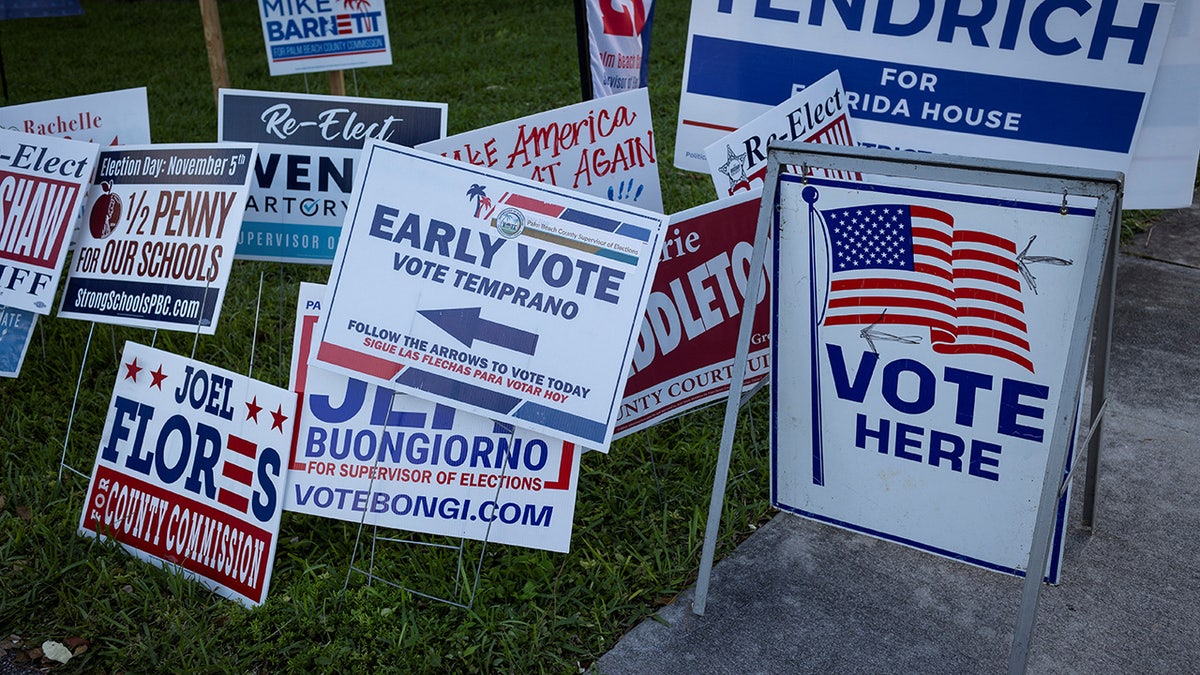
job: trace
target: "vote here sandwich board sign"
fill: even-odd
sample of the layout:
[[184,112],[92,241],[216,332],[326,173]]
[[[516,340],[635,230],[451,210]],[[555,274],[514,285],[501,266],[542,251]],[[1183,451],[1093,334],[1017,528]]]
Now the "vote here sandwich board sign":
[[428,399],[606,452],[668,221],[666,216],[415,150],[371,140],[364,147],[360,176],[330,277],[328,305],[315,363]]

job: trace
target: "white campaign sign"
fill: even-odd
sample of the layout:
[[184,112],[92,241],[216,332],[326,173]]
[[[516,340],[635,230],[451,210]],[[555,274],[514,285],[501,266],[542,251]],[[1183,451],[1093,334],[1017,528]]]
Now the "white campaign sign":
[[297,315],[297,342],[293,357],[293,382],[303,399],[285,502],[285,510],[391,528],[564,552],[569,550],[576,493],[580,451],[577,446],[506,425],[327,370],[307,367],[308,350],[324,297],[324,285],[302,284]]
[[326,320],[315,360],[319,364],[405,392],[606,452],[661,247],[667,217],[419,151],[371,140],[365,147],[355,191],[331,274]]
[[835,70],[841,72],[861,145],[1126,171],[1155,80],[1176,3],[1137,0],[1110,0],[1099,3],[1030,2],[1005,0],[985,4],[908,0],[832,3],[821,0],[693,0],[674,163],[681,168],[707,172],[705,147],[790,96],[797,85],[809,85]]
[[27,133],[54,136],[95,143],[101,146],[141,144],[149,144],[151,140],[146,87],[128,89],[0,107],[0,125]]
[[781,509],[999,571],[1022,575],[1027,562],[1059,398],[1076,399],[1080,391],[1062,391],[1069,347],[1094,223],[1094,202],[1060,214],[1061,195],[992,196],[975,188],[926,181],[920,190],[874,180],[856,183],[784,175],[780,178],[781,234],[775,242],[774,335],[772,345],[772,501]]
[[642,88],[576,104],[418,145],[420,149],[479,166],[483,166],[658,212],[663,210],[654,134],[647,88]]

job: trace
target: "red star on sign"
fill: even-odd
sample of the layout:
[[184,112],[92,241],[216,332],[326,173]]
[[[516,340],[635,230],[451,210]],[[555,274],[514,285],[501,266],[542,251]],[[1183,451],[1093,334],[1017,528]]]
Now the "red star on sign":
[[278,429],[283,433],[283,424],[289,418],[282,413],[282,405],[278,406],[276,411],[270,412],[273,418],[272,429]]
[[251,401],[244,404],[248,407],[247,420],[253,419],[257,424],[257,415],[263,408],[257,404],[257,400],[256,396]]
[[124,364],[126,371],[125,379],[132,379],[135,383],[138,374],[143,368],[137,365],[136,356],[131,363]]
[[149,386],[158,387],[161,391],[162,387],[162,382],[168,377],[162,370],[161,364],[156,370],[151,372],[152,380]]

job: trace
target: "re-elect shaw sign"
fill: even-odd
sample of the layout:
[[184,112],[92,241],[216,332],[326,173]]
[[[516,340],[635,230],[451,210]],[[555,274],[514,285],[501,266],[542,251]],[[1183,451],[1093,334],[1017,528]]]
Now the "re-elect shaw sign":
[[620,396],[663,241],[666,216],[374,140],[365,146],[357,188],[331,274],[327,312],[316,360],[321,364],[409,393],[607,452]]
[[298,73],[347,69],[391,64],[390,44],[384,0],[258,0],[270,74],[274,76]]
[[66,256],[70,234],[79,217],[99,149],[95,144],[0,129],[0,305],[48,315]]
[[835,70],[840,72],[861,144],[920,151],[1116,170],[1127,170],[1174,12],[1175,3],[1138,0],[1065,1],[1055,0],[1000,0],[968,3],[927,0],[864,0],[860,2],[828,2],[824,0],[693,0],[674,162],[681,168],[706,172],[705,147],[793,94],[794,87],[809,85]]
[[642,88],[541,113],[419,145],[419,149],[558,186],[660,212],[663,208],[648,93]]
[[290,467],[285,510],[391,528],[565,552],[569,550],[576,493],[580,450],[573,444],[520,429],[323,369],[306,367],[325,287],[302,283],[293,356],[293,385],[303,399],[294,457]]
[[368,137],[410,147],[446,135],[447,104],[221,89],[219,105],[218,140],[258,143],[258,156],[236,252],[237,258],[297,263],[332,263],[363,143]]
[[785,175],[780,178],[781,222],[774,248],[775,263],[772,404],[772,501],[781,509],[999,571],[1022,575],[1026,566],[1051,443],[1066,444],[1068,432],[1052,439],[1060,398],[1076,402],[1082,383],[1065,371],[1071,341],[1088,339],[1071,332],[1081,304],[1095,297],[1095,285],[1085,289],[1084,268],[1093,236],[1104,236],[1087,206],[1060,213],[1061,194],[996,198],[969,188],[932,183],[932,189],[901,188],[877,181],[850,183]]
[[[750,275],[749,265],[760,207],[761,188],[673,215],[642,323],[614,434],[618,438],[728,395],[741,316]],[[750,389],[770,374],[770,317],[766,311],[756,313],[744,386]],[[766,301],[769,284],[764,284],[757,304]],[[769,260],[763,272],[769,278]]]
[[129,342],[123,352],[80,523],[81,534],[113,538],[133,554],[152,563],[166,563],[194,577],[222,596],[254,606],[264,602],[269,585],[282,507],[286,454],[293,432],[295,393],[173,354]]
[[230,272],[255,155],[254,144],[185,144],[181,145],[128,146],[102,152],[87,211],[87,226],[82,228],[59,311],[60,316],[145,328],[164,328],[214,334]]

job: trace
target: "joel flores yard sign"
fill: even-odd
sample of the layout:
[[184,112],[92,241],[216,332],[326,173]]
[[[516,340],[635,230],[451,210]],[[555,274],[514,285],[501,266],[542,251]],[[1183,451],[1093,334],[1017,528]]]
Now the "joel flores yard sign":
[[114,538],[133,554],[151,563],[166,563],[196,578],[219,594],[254,606],[264,602],[269,585],[283,503],[287,450],[293,434],[295,393],[167,352],[128,342],[123,352],[80,523],[80,534]]
[[617,408],[662,245],[667,217],[402,147],[371,141],[365,146],[355,195],[331,273],[327,313],[315,361],[354,376],[362,375],[379,384],[607,452]]
[[[786,175],[780,176],[781,219],[774,252],[779,277],[774,288],[772,502],[784,510],[1002,572],[1024,573],[1052,442],[1067,443],[1067,438],[1052,438],[1060,400],[1078,401],[1079,389],[1066,390],[1068,356],[1076,318],[1094,296],[1096,280],[1085,280],[1088,256],[1104,236],[1092,209],[1075,206],[1060,214],[1063,196],[1027,193],[996,198],[978,188],[927,182],[924,189],[896,187],[884,178],[852,183]],[[1051,561],[1051,578],[1057,571],[1057,554]]]
[[1174,2],[1010,0],[979,3],[939,2],[932,0],[868,0],[844,3],[822,0],[693,0],[674,163],[681,168],[707,172],[705,147],[792,95],[794,85],[807,86],[837,69],[846,87],[858,143],[866,145],[1124,171],[1128,168],[1176,6]]

